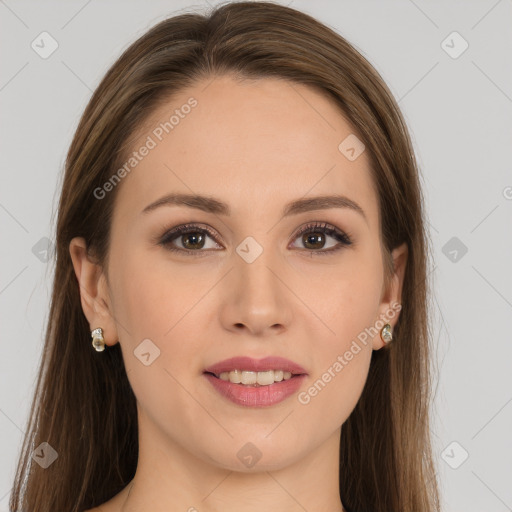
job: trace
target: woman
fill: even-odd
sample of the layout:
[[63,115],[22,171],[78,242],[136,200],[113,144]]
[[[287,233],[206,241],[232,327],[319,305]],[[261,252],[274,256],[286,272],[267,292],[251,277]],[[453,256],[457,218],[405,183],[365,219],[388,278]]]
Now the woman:
[[288,510],[375,512],[440,510],[429,436],[429,365],[427,261],[428,248],[418,172],[408,132],[396,103],[377,72],[345,39],[309,16],[291,8],[264,2],[241,2],[219,6],[208,16],[187,13],[162,21],[133,43],[109,70],[85,110],[69,150],[58,213],[56,270],[46,344],[29,426],[10,504],[14,511],[130,512],[174,510]]

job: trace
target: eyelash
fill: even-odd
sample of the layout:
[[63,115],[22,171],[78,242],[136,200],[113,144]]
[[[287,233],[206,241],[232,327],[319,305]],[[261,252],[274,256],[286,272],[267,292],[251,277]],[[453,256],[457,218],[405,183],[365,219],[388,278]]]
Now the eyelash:
[[[331,224],[323,222],[314,222],[306,225],[294,234],[293,240],[306,233],[316,233],[320,232],[333,237],[340,243],[336,246],[325,250],[316,250],[304,249],[301,251],[311,253],[311,257],[314,254],[325,255],[332,254],[340,250],[353,244],[351,237]],[[190,255],[197,256],[201,253],[210,252],[207,250],[190,250],[174,247],[170,243],[182,235],[195,233],[206,234],[210,236],[216,243],[218,243],[212,230],[206,227],[200,227],[196,224],[184,224],[168,231],[159,239],[158,244],[164,247],[171,252],[177,252]]]

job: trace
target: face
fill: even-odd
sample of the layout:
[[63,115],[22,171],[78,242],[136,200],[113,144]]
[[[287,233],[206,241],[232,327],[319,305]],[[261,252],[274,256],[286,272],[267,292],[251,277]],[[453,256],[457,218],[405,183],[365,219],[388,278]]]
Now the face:
[[[259,470],[283,467],[306,456],[336,434],[357,403],[367,377],[372,351],[384,346],[379,334],[385,315],[393,327],[399,315],[393,305],[401,296],[403,248],[394,252],[399,271],[389,288],[385,288],[377,197],[370,174],[370,159],[364,150],[355,160],[337,147],[354,132],[333,103],[315,90],[276,79],[237,81],[228,76],[198,82],[153,112],[132,149],[140,157],[119,182],[112,224],[107,277],[100,273],[92,300],[82,302],[92,328],[103,325],[107,345],[119,341],[145,432],[151,431],[171,447],[218,466],[239,471],[251,471],[243,455],[257,455]],[[247,373],[243,379],[260,378],[260,387],[227,382],[227,370],[276,370],[273,377],[283,381],[267,385],[271,372]],[[207,197],[210,201],[157,201],[169,195],[188,194]],[[236,357],[252,358],[256,363],[241,361],[214,368],[217,377],[204,372],[215,364]],[[267,357],[283,357],[289,362],[275,361],[259,367],[256,362]],[[337,195],[338,200],[311,201],[316,198]]]

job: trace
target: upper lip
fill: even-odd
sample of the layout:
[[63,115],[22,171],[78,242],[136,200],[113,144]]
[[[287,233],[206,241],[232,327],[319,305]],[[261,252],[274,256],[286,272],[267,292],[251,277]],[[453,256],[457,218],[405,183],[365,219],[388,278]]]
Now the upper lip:
[[260,359],[256,359],[245,356],[240,357],[235,357],[218,362],[204,369],[204,371],[218,375],[223,372],[228,372],[234,370],[250,371],[261,372],[271,370],[279,370],[288,371],[296,375],[307,373],[305,369],[296,363],[288,359],[276,356],[271,356]]

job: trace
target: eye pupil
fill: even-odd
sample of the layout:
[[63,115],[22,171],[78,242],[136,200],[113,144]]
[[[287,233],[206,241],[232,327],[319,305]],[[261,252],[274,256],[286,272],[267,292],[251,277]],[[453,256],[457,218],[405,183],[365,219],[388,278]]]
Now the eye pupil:
[[314,239],[320,239],[321,242],[323,242],[320,248],[324,246],[325,242],[325,238],[324,238],[322,233],[306,233],[305,235],[305,239],[303,238],[304,243],[307,248],[309,248],[313,249],[318,248],[318,245],[315,245],[315,243]]
[[[193,249],[202,248],[204,245],[204,235],[200,233],[194,233],[189,233],[182,235],[184,241],[183,242],[184,247]],[[197,243],[195,244],[192,241],[192,246],[190,243],[190,238]],[[195,245],[197,244],[198,241],[203,243],[200,245]]]

